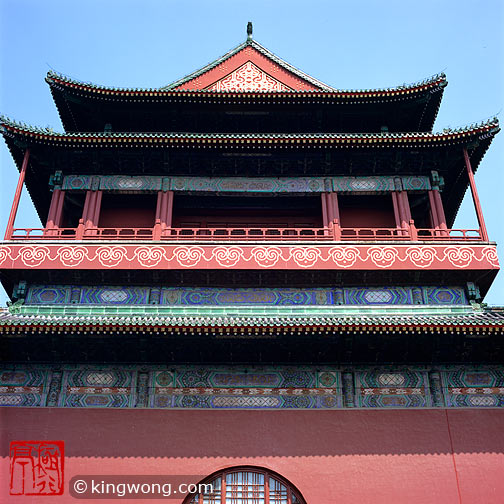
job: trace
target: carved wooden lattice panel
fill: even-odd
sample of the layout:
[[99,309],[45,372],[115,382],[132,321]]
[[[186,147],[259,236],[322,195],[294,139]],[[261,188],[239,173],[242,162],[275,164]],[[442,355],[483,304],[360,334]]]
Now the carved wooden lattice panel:
[[216,91],[290,91],[291,89],[267,74],[251,62],[248,61],[229,75],[210,86],[207,90]]

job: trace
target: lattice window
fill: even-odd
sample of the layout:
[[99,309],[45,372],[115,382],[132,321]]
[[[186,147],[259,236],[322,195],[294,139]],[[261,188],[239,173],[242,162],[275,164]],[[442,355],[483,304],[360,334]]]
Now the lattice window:
[[212,489],[195,496],[188,497],[183,504],[304,504],[304,501],[296,490],[286,481],[280,477],[265,470],[257,468],[233,468],[212,476],[203,482],[210,485]]

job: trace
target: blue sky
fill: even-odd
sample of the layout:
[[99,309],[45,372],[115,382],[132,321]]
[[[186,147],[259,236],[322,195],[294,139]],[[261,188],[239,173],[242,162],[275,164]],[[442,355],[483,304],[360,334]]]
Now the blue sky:
[[[253,21],[255,39],[280,57],[309,74],[339,89],[382,88],[414,82],[444,70],[449,81],[434,130],[460,126],[497,115],[503,123],[504,93],[504,3],[500,0],[456,0],[318,1],[256,0],[252,2],[217,0],[212,2],[167,0],[90,0],[75,2],[68,0],[0,0],[0,113],[31,124],[63,130],[44,77],[50,68],[80,80],[119,87],[161,87],[187,74],[220,56],[245,39],[247,21]],[[504,133],[499,133],[479,168],[476,179],[490,238],[500,243],[499,252],[504,264],[504,235],[502,195],[504,188]],[[3,236],[18,174],[2,140],[0,146],[0,228]],[[27,194],[23,194],[16,226],[37,228],[40,224]],[[454,228],[476,228],[476,219],[470,198],[467,193]],[[504,304],[504,277],[501,273],[485,300],[491,304]],[[6,295],[1,292],[0,304],[5,305]]]

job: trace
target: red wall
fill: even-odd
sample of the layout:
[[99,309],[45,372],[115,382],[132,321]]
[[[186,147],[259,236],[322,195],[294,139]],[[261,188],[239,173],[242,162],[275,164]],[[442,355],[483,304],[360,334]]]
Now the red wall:
[[[57,503],[77,502],[68,494],[68,480],[77,474],[208,474],[225,467],[247,464],[264,467],[279,473],[299,489],[308,504],[450,503],[493,504],[502,503],[504,494],[504,412],[496,410],[288,411],[101,410],[97,409],[3,408],[0,412],[2,458],[0,500],[8,502],[9,441],[28,439],[64,440],[66,449],[65,470],[66,487],[64,497],[53,497]],[[11,502],[41,502],[40,498],[12,497]],[[181,501],[170,499],[175,504]]]
[[121,208],[119,209],[102,209],[100,213],[99,223],[99,227],[104,228],[125,228],[129,227],[140,228],[153,228],[155,221],[155,209],[145,208]]
[[340,211],[340,216],[341,226],[347,228],[395,228],[396,226],[393,211],[382,208],[365,209],[357,208],[342,208]]

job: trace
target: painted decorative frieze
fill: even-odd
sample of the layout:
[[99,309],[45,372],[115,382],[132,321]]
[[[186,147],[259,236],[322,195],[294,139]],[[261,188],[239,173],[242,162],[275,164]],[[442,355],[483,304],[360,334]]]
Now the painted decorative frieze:
[[446,371],[441,374],[442,385],[445,400],[447,407],[504,407],[504,369],[462,369]]
[[195,191],[212,192],[245,192],[268,193],[281,193],[285,192],[298,193],[305,193],[330,191],[330,181],[322,178],[257,178],[235,177],[172,177],[170,187],[174,191],[187,191],[191,192]]
[[425,367],[377,368],[363,366],[343,369],[326,366],[206,366],[106,365],[69,364],[56,367],[46,364],[4,364],[0,371],[0,406],[11,407],[112,408],[213,409],[330,409],[353,408],[363,409],[460,408],[504,408],[504,368],[500,366],[475,367],[471,366],[446,366],[437,369]]
[[292,368],[231,371],[224,369],[219,370],[202,367],[191,369],[155,372],[151,373],[151,391],[150,406],[160,408],[197,408],[230,409],[234,408],[253,409],[331,409],[341,407],[341,389],[339,372],[326,370],[317,372],[312,369]]
[[384,408],[400,408],[423,407],[432,406],[432,402],[428,382],[428,376],[426,372],[422,371],[416,371],[408,369],[404,370],[393,371],[386,369],[385,370],[359,371],[355,373],[355,392],[357,407]]
[[63,376],[61,392],[58,405],[62,407],[84,407],[121,408],[134,407],[136,400],[135,390],[136,386],[136,371],[128,369],[90,368],[83,368],[74,370],[66,370]]
[[440,305],[466,305],[468,303],[463,287],[375,287],[363,288],[359,287],[331,288],[218,288],[196,287],[163,287],[97,286],[33,285],[28,288],[25,300],[26,305],[77,304],[116,305],[137,305],[156,304],[172,306],[227,306],[231,305],[246,306],[299,306],[316,305],[321,306],[344,305],[408,305],[417,304]]
[[204,192],[271,193],[317,193],[333,191],[343,193],[384,193],[398,190],[415,191],[423,191],[431,189],[430,179],[425,176],[415,176],[335,177],[326,178],[316,177],[182,177],[107,175],[69,175],[64,177],[61,189],[66,190],[99,190],[122,192],[154,192],[164,190],[169,190],[183,192]]
[[22,406],[27,407],[42,406],[46,405],[48,391],[51,380],[51,371],[48,367],[40,369],[28,367],[26,368],[0,368],[0,406]]
[[355,245],[351,244],[335,245],[212,245],[169,243],[143,245],[133,244],[52,244],[9,244],[0,244],[0,266],[5,269],[65,269],[69,268],[88,269],[114,268],[139,270],[156,268],[209,269],[213,268],[244,269],[307,269],[332,270],[336,269],[397,270],[416,269],[420,270],[473,269],[480,270],[497,269],[499,265],[495,245]]

